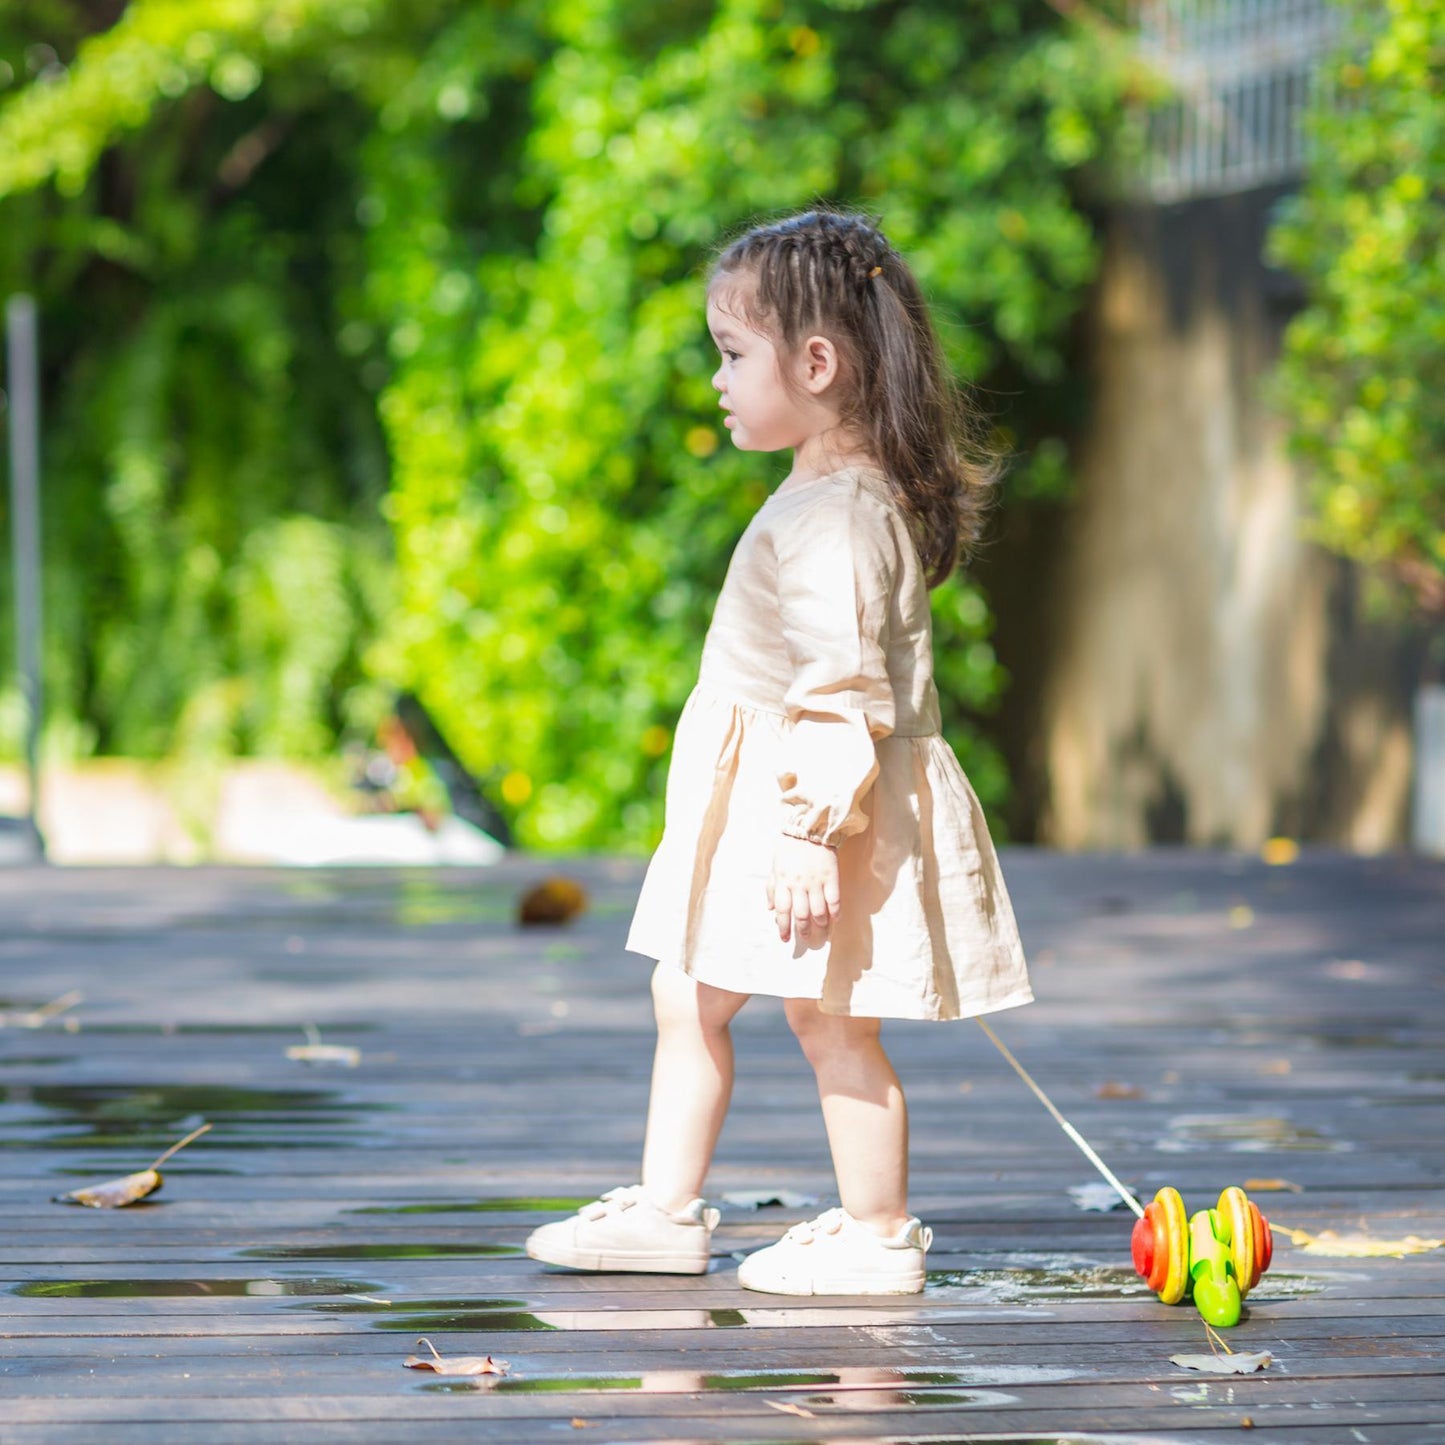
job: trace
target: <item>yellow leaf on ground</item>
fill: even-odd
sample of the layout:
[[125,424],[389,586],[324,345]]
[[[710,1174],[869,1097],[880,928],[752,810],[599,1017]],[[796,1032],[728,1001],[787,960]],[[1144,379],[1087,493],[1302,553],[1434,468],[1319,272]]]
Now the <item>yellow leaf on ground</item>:
[[1428,1239],[1413,1235],[1398,1239],[1379,1239],[1361,1234],[1342,1235],[1332,1230],[1325,1230],[1316,1235],[1301,1229],[1295,1229],[1273,1222],[1272,1229],[1288,1236],[1292,1243],[1309,1253],[1325,1256],[1355,1258],[1382,1257],[1401,1257],[1405,1255],[1429,1252],[1445,1246],[1445,1239]]

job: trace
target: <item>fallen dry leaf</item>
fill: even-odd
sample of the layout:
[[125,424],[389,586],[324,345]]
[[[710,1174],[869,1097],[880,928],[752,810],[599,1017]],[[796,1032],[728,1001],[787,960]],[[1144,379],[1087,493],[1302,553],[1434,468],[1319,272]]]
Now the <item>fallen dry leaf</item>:
[[1301,1229],[1294,1229],[1276,1222],[1271,1224],[1275,1233],[1285,1233],[1293,1243],[1308,1253],[1325,1256],[1348,1258],[1393,1257],[1429,1252],[1445,1246],[1445,1239],[1428,1239],[1413,1235],[1400,1239],[1379,1239],[1361,1234],[1341,1235],[1332,1230],[1325,1230],[1316,1235]]
[[484,1357],[472,1356],[442,1357],[428,1338],[418,1338],[417,1344],[426,1346],[431,1352],[431,1358],[414,1355],[407,1357],[403,1364],[406,1368],[430,1371],[440,1375],[461,1376],[504,1375],[510,1370],[508,1362],[495,1360],[489,1355]]
[[307,1044],[288,1047],[285,1052],[288,1059],[308,1063],[334,1063],[349,1067],[358,1066],[362,1052],[355,1046],[327,1044],[322,1042],[319,1030],[307,1023],[304,1028],[308,1040]]
[[1264,1075],[1281,1076],[1289,1074],[1292,1070],[1292,1062],[1287,1059],[1277,1059],[1264,1062],[1259,1067],[1259,1072]]
[[528,890],[519,900],[518,921],[523,925],[557,924],[566,923],[583,912],[588,904],[587,894],[580,884],[568,877],[554,876],[545,879]]
[[805,1418],[815,1418],[815,1412],[793,1403],[765,1400],[764,1403],[781,1412]]
[[1251,1178],[1244,1181],[1242,1187],[1247,1192],[1280,1192],[1303,1193],[1305,1187],[1282,1178]]
[[1107,1081],[1095,1087],[1094,1093],[1098,1099],[1141,1099],[1145,1096],[1143,1089],[1136,1085],[1114,1081]]
[[1171,1356],[1171,1363],[1190,1370],[1223,1374],[1242,1374],[1253,1373],[1267,1368],[1272,1361],[1272,1356],[1267,1350],[1252,1353],[1236,1352],[1225,1354],[1183,1354]]
[[34,1009],[0,1013],[0,1027],[40,1028],[51,1019],[81,1003],[84,996],[79,990],[73,990],[46,1004]]
[[55,1197],[53,1202],[64,1202],[95,1208],[121,1208],[136,1202],[157,1191],[164,1182],[159,1167],[189,1144],[210,1130],[213,1125],[204,1123],[166,1150],[146,1169],[121,1178],[67,1192]]
[[1125,1200],[1112,1185],[1102,1181],[1091,1181],[1082,1185],[1068,1186],[1068,1192],[1076,1207],[1083,1211],[1108,1212],[1126,1204]]

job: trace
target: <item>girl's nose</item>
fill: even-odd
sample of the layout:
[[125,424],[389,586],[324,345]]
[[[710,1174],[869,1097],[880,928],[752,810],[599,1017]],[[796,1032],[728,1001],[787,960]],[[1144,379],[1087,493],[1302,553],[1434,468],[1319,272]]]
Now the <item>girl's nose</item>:
[[711,383],[716,391],[721,393],[724,389],[724,385],[722,380],[723,368],[721,362],[711,378]]

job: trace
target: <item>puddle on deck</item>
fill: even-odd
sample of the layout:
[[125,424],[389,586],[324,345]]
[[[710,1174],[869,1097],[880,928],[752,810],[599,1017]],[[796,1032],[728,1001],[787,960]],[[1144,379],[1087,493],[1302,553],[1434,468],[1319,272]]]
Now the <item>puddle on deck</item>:
[[[343,1101],[337,1092],[317,1089],[272,1090],[188,1084],[134,1085],[0,1085],[0,1149],[33,1148],[158,1150],[204,1120],[223,1128],[226,1149],[272,1149],[311,1148],[339,1137],[353,1142],[362,1115],[384,1111],[392,1106],[371,1102]],[[22,1110],[21,1119],[3,1119],[4,1112]]]
[[1101,1265],[1060,1258],[1025,1266],[950,1270],[937,1269],[926,1272],[930,1291],[948,1291],[948,1298],[983,1303],[1010,1303],[1022,1301],[1063,1302],[1084,1299],[1124,1299],[1150,1294],[1146,1283],[1129,1267]]
[[1241,1153],[1258,1153],[1278,1151],[1345,1152],[1353,1147],[1350,1143],[1329,1138],[1315,1129],[1294,1124],[1284,1118],[1269,1116],[1209,1115],[1179,1115],[1168,1122],[1168,1134],[1154,1144],[1162,1152],[1178,1153],[1217,1149]]
[[[376,1329],[413,1332],[418,1334],[489,1330],[530,1331],[555,1329],[524,1300],[499,1298],[411,1299],[392,1298],[388,1303],[384,1297],[380,1300],[339,1299],[299,1307],[327,1314],[375,1316],[368,1321]],[[348,1293],[380,1293],[375,1289]]]
[[[1061,1256],[1035,1259],[1025,1265],[959,1270],[929,1270],[927,1298],[977,1304],[1062,1303],[1080,1300],[1119,1300],[1149,1297],[1153,1294],[1130,1266],[1105,1265]],[[1251,1302],[1308,1296],[1323,1291],[1329,1283],[1322,1277],[1271,1271],[1263,1277],[1250,1297]]]
[[951,1371],[861,1366],[807,1371],[701,1371],[662,1369],[631,1374],[547,1375],[509,1374],[429,1381],[419,1387],[425,1391],[447,1393],[483,1390],[489,1393],[522,1394],[617,1392],[672,1394],[743,1392],[784,1392],[795,1395],[805,1392],[807,1400],[832,1403],[832,1395],[813,1395],[816,1390],[832,1390],[852,1395],[873,1397],[873,1405],[860,1408],[884,1408],[913,1403],[942,1403],[945,1397],[934,1392],[939,1386],[949,1390],[948,1403],[994,1404],[1013,1403],[1016,1398],[995,1390],[967,1390],[968,1377]]
[[269,1298],[339,1296],[373,1293],[382,1287],[373,1282],[327,1277],[284,1278],[164,1278],[89,1280],[50,1280],[32,1281],[15,1286],[12,1293],[27,1298],[66,1299],[143,1299],[166,1298]]
[[525,1254],[521,1246],[481,1244],[416,1242],[412,1243],[338,1244],[307,1246],[263,1247],[241,1250],[238,1257],[272,1261],[334,1260],[402,1260],[448,1258],[516,1257]]

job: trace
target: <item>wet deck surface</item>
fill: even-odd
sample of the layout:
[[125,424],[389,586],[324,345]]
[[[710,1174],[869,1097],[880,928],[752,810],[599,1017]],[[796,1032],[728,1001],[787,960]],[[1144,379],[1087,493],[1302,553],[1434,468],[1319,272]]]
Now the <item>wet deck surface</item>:
[[[520,931],[510,920],[517,890],[549,870],[519,861],[484,873],[0,872],[0,1011],[36,1005],[78,988],[85,1001],[43,1028],[0,1027],[0,1445],[491,1441],[1220,1440],[1237,1431],[1294,1445],[1445,1440],[1445,1249],[1403,1258],[1322,1258],[1279,1237],[1274,1261],[1229,1345],[1274,1355],[1264,1374],[1224,1378],[1186,1373],[1169,1356],[1209,1350],[1196,1313],[1159,1304],[1131,1273],[1128,1213],[1084,1212],[1067,1192],[1096,1176],[972,1024],[889,1026],[914,1115],[914,1207],[937,1232],[926,1295],[905,1301],[789,1300],[739,1291],[733,1259],[817,1208],[725,1205],[712,1272],[703,1279],[567,1276],[521,1256],[529,1227],[635,1173],[651,1044],[644,963],[621,950],[639,866],[594,860],[567,868],[592,890],[592,911],[568,929]],[[1017,853],[1006,860],[1041,1002],[994,1020],[1002,1035],[1116,1170],[1145,1196],[1169,1183],[1202,1208],[1227,1184],[1246,1184],[1276,1224],[1385,1238],[1445,1236],[1445,866],[1307,856],[1292,867],[1176,852],[1118,861]],[[828,1200],[830,1174],[812,1083],[773,1001],[755,1000],[738,1023],[740,1082],[711,1194],[792,1191]],[[154,1202],[112,1213],[49,1203],[56,1191],[130,1172],[204,1118],[215,1129],[174,1161]],[[421,1335],[447,1354],[494,1354],[512,1369],[488,1388],[403,1370]],[[306,1022],[363,1053],[354,1069],[287,1060]]]

